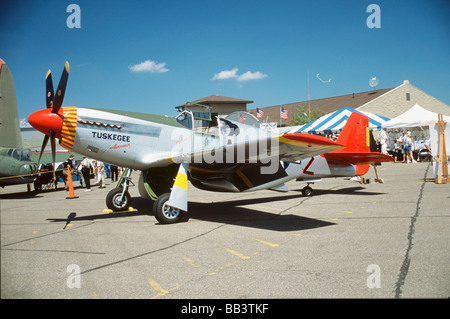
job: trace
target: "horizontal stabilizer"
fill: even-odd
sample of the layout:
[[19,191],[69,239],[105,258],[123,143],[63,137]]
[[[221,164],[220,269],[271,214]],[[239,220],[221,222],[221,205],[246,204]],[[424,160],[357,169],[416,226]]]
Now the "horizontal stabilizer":
[[393,161],[392,156],[377,152],[347,152],[345,153],[329,153],[322,155],[328,160],[334,160],[356,165],[359,164],[370,164]]
[[291,160],[299,160],[305,158],[311,157],[334,151],[339,150],[346,147],[322,136],[302,133],[287,133],[275,137],[274,138],[279,140],[279,152],[280,160],[288,161]]

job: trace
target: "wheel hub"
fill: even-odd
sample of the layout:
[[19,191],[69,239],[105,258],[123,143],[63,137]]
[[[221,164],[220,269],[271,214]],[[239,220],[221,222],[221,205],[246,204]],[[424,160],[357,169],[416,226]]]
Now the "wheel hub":
[[180,213],[180,210],[172,207],[165,204],[164,203],[162,211],[164,216],[169,219],[172,219],[177,218]]

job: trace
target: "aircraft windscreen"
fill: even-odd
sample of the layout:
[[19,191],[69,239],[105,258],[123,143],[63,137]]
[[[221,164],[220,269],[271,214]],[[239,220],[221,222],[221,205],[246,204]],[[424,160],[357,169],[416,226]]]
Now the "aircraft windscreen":
[[192,114],[189,112],[184,111],[176,117],[177,122],[189,129],[192,129]]
[[23,161],[27,161],[32,162],[33,160],[32,161],[31,151],[27,149],[21,150],[23,149],[9,149],[8,154],[8,156],[15,158],[16,160]]

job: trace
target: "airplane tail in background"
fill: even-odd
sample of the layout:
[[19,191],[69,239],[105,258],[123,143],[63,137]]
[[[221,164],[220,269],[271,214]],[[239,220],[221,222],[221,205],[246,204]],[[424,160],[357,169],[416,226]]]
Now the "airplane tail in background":
[[20,126],[14,82],[10,70],[4,61],[0,57],[0,138],[0,147],[15,148],[22,148],[22,138],[20,130]]
[[[353,112],[350,116],[339,137],[336,142],[339,144],[347,146],[345,148],[327,153],[323,155],[326,159],[339,161],[354,165],[363,164],[370,164],[393,161],[391,156],[378,152],[370,152],[370,140],[369,121],[368,117],[357,112]],[[367,172],[368,168],[361,166],[358,170]]]
[[369,121],[368,117],[354,111],[349,118],[346,124],[340,134],[336,142],[343,145],[347,146],[346,148],[339,150],[341,153],[364,152],[370,152],[370,142]]

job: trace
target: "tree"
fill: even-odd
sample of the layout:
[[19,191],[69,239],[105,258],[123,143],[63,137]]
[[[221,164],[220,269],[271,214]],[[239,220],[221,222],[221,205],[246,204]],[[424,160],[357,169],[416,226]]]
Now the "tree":
[[317,119],[326,114],[326,113],[318,109],[314,109],[309,112],[306,112],[304,106],[299,105],[297,108],[297,112],[293,116],[291,121],[291,125],[293,126],[298,125],[302,125],[308,123]]

